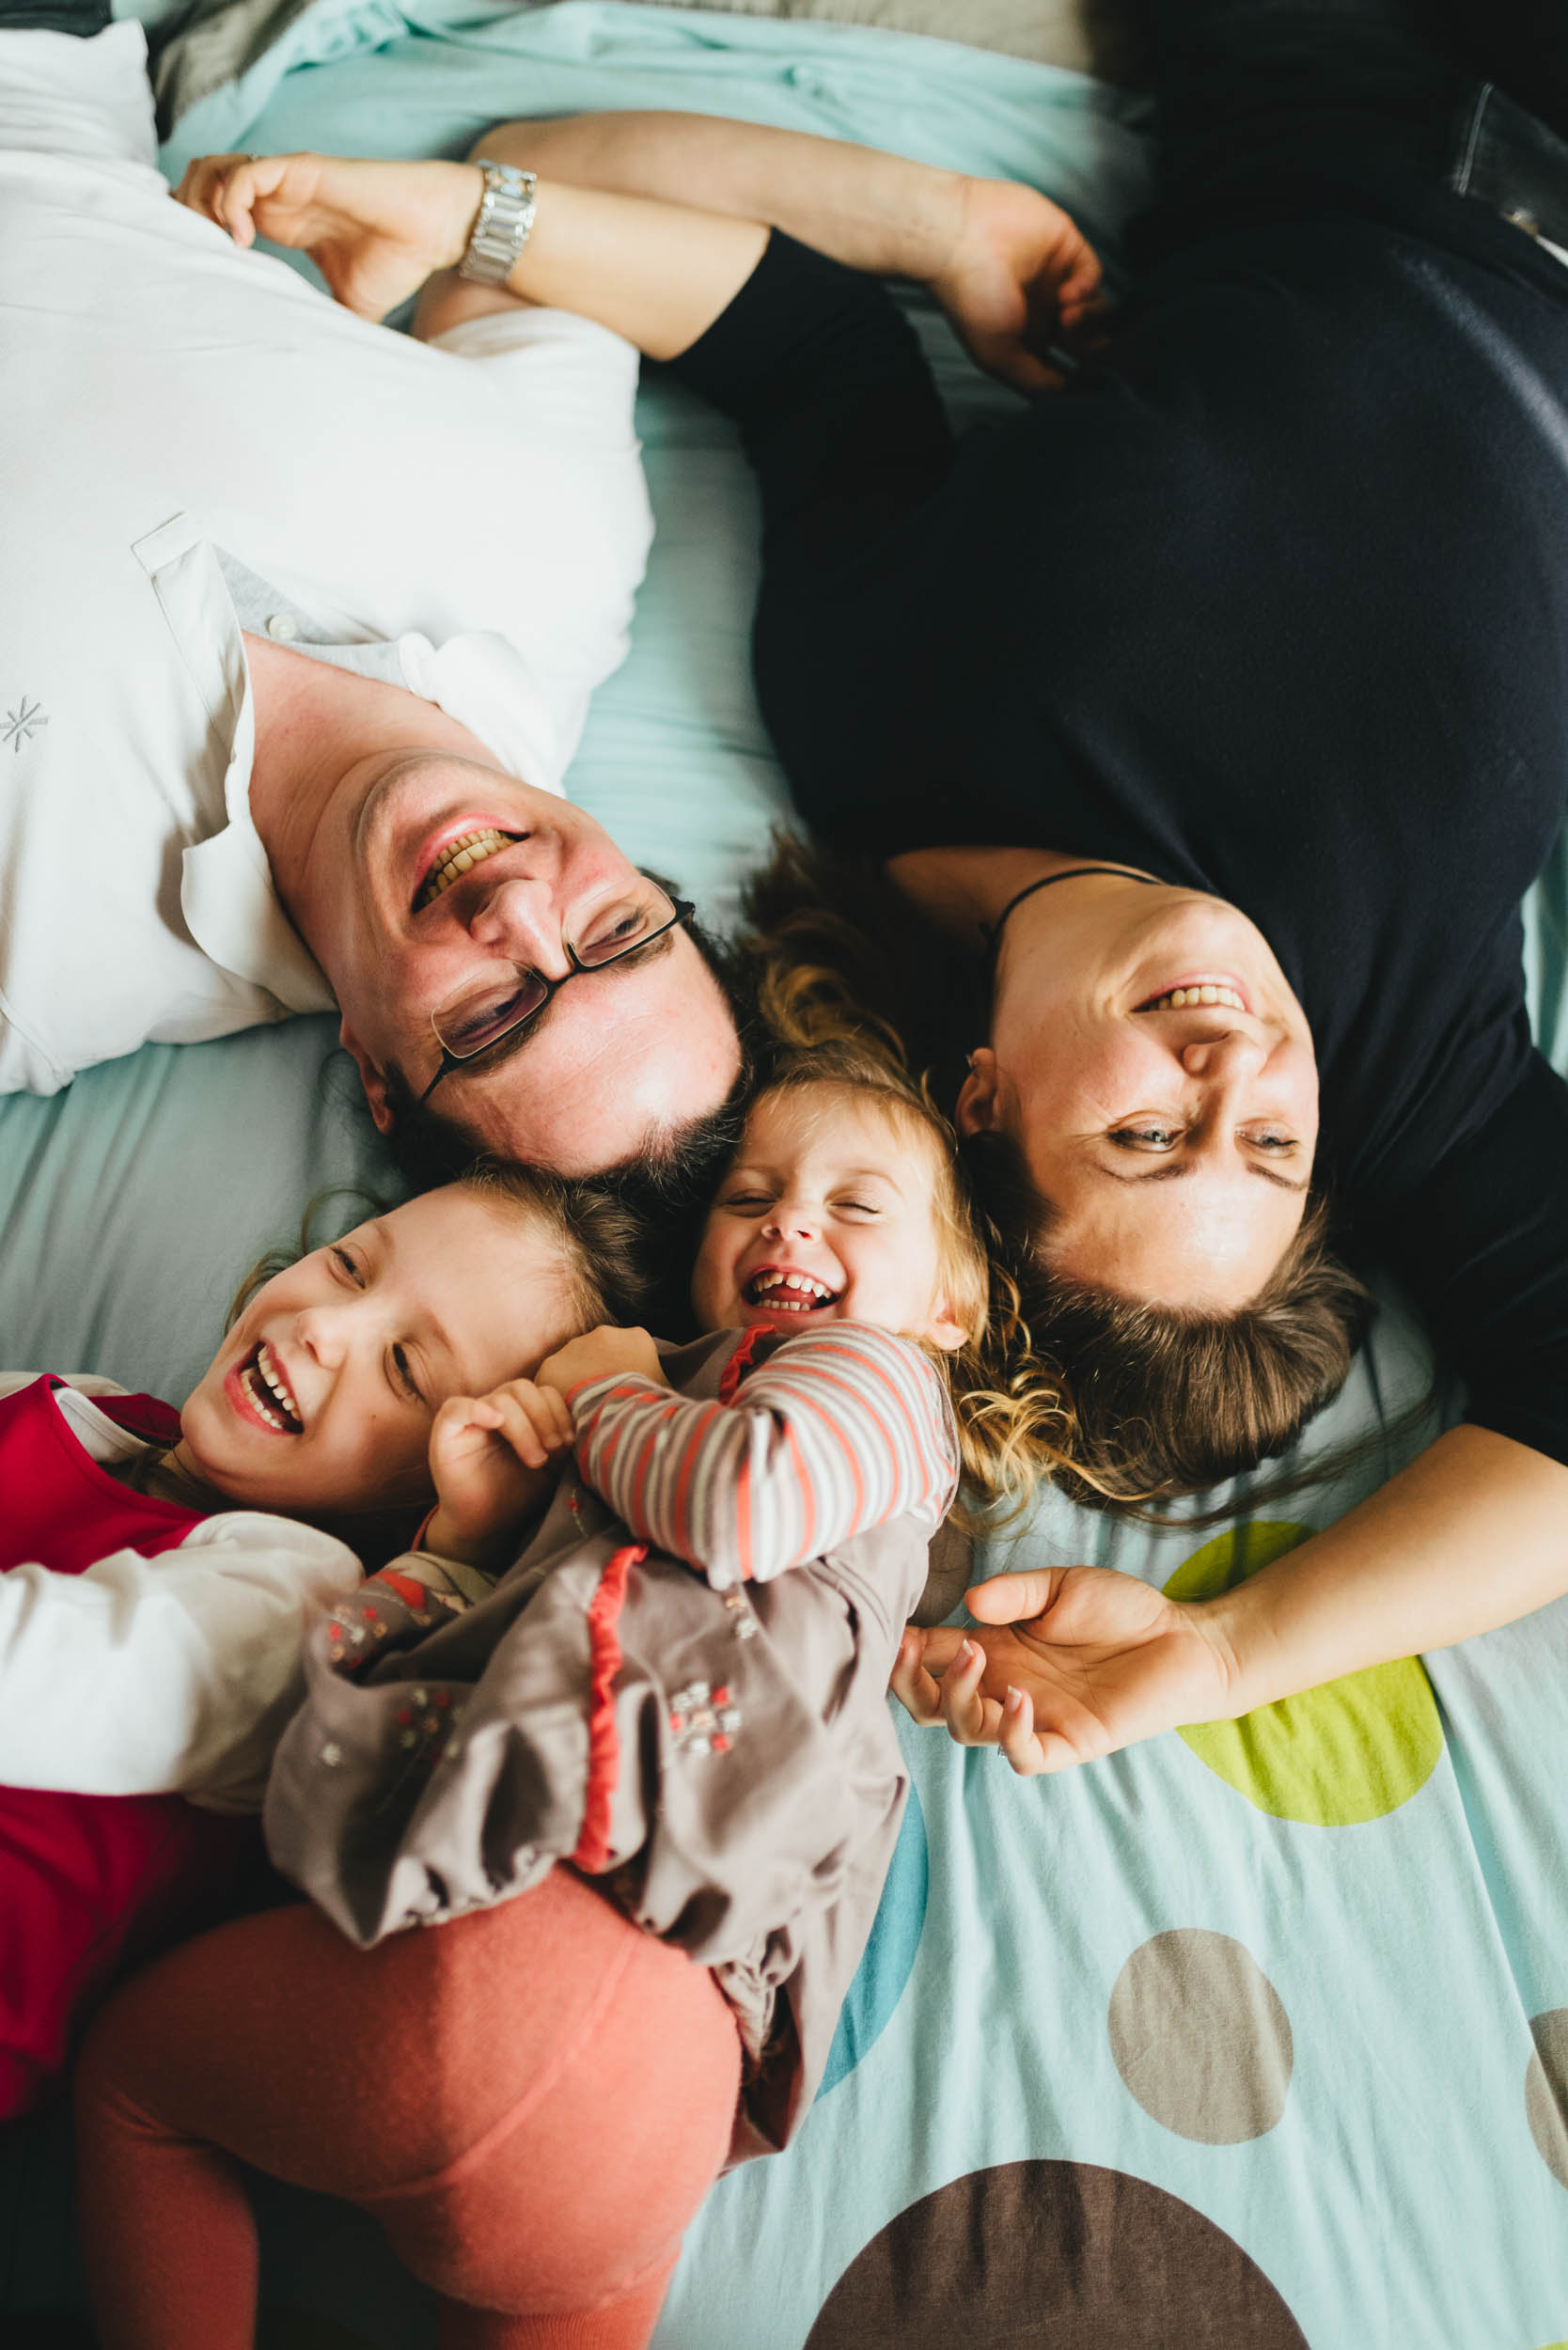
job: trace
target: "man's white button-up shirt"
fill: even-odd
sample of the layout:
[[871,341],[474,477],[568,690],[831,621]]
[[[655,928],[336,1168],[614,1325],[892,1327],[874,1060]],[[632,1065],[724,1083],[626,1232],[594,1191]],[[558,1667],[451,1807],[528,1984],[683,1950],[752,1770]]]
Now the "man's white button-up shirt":
[[237,251],[221,231],[173,202],[157,169],[140,24],[127,20],[87,42],[43,32],[0,33],[0,1089],[55,1090],[78,1070],[154,1039],[196,1040],[332,1003],[323,978],[279,903],[248,808],[254,715],[233,579],[246,578],[261,599],[243,625],[405,685],[468,726],[510,773],[559,791],[594,686],[619,663],[651,528],[632,421],[637,354],[616,336],[562,313],[525,309],[475,320],[430,347],[353,317],[271,257]]

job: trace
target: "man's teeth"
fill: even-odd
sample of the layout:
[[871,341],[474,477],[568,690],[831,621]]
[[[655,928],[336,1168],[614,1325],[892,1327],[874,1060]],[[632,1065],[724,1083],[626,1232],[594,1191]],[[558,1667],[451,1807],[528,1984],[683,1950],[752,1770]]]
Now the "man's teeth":
[[1246,1012],[1247,1007],[1244,1000],[1236,991],[1227,986],[1206,983],[1195,987],[1175,989],[1142,1009],[1156,1010],[1186,1008],[1199,1005],[1217,1005]]
[[448,843],[420,886],[416,901],[416,906],[421,908],[433,902],[465,872],[510,844],[511,836],[493,828],[481,828],[466,834]]
[[810,1276],[792,1272],[764,1271],[748,1283],[748,1299],[753,1303],[767,1302],[776,1309],[802,1311],[811,1310],[823,1304],[832,1302],[836,1293]]
[[263,1340],[259,1347],[254,1364],[247,1366],[243,1377],[248,1396],[262,1418],[271,1425],[284,1433],[300,1433],[304,1423],[297,1403],[267,1343]]

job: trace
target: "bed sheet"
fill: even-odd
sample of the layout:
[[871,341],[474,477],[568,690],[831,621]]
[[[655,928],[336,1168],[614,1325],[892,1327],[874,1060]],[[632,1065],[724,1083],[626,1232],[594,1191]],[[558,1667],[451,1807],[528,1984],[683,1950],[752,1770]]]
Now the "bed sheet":
[[[720,2183],[695,2226],[657,2338],[661,2350],[919,2350],[963,2333],[1005,2347],[1168,2344],[1538,2350],[1568,2341],[1568,1606],[1440,1657],[1384,1668],[1231,1725],[1174,1734],[1059,1778],[1018,1783],[999,1762],[902,1727],[916,1788],[872,1938],[846,2008],[826,2084],[793,2149]],[[937,162],[1032,179],[1076,208],[1105,243],[1146,190],[1146,158],[1130,101],[1068,74],[909,37],[573,0],[543,11],[321,0],[247,75],[188,116],[165,164],[218,145],[452,152],[498,113],[672,102],[882,142]],[[211,1046],[150,1048],[45,1102],[0,1103],[0,1353],[7,1361],[96,1369],[180,1396],[204,1365],[236,1279],[321,1186],[389,1183],[327,1022],[300,1022]],[[785,803],[746,680],[756,513],[728,430],[671,387],[652,384],[638,406],[659,533],[627,666],[598,697],[570,788],[633,849],[721,909]],[[1254,1510],[1241,1480],[1221,1531],[1120,1528],[1049,1497],[1028,1528],[981,1565],[1093,1559],[1193,1593],[1250,1570],[1371,1490],[1426,1433],[1395,1425],[1429,1380],[1425,1346],[1392,1296],[1345,1393],[1309,1434],[1314,1457],[1368,1434],[1371,1450],[1288,1504]],[[431,2307],[346,2209],[264,2186],[266,2342],[429,2350]],[[81,2305],[67,2208],[67,2137],[58,2118],[0,2141],[0,2311]],[[1529,908],[1531,1008],[1545,1049],[1568,1057],[1568,869],[1559,855]],[[949,399],[970,419],[1007,402],[920,317]]]

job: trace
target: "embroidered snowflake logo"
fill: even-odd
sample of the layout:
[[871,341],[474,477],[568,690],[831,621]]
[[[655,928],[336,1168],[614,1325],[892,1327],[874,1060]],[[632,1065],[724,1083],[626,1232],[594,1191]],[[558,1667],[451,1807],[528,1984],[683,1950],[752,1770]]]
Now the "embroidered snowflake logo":
[[34,732],[49,724],[49,718],[42,713],[40,703],[29,701],[24,695],[18,709],[8,712],[4,725],[0,727],[0,743],[10,743],[19,753],[24,741],[30,740]]

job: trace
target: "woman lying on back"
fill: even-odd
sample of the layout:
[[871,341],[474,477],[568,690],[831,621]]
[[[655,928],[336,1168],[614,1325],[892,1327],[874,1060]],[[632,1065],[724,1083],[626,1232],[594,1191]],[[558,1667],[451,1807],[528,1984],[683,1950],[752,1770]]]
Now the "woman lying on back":
[[[930,284],[976,353],[1034,390],[1060,380],[1031,344],[1085,316],[1099,268],[1074,224],[1043,197],[830,144],[704,118],[625,117],[504,128],[485,151],[541,172],[536,229],[503,287],[433,286],[431,305],[553,299],[619,328],[737,419],[762,492],[764,573],[756,650],[762,706],[805,812],[884,865],[904,899],[967,944],[1001,932],[988,1029],[957,1104],[961,1125],[998,1137],[1022,1270],[1040,1273],[1033,1335],[1063,1361],[1094,1483],[1152,1495],[1190,1489],[1288,1444],[1348,1358],[1361,1310],[1353,1289],[1330,1280],[1304,1350],[1287,1343],[1298,1292],[1323,1286],[1308,1206],[1317,1180],[1405,1277],[1470,1389],[1468,1415],[1361,1508],[1220,1600],[1176,1606],[1128,1578],[1085,1573],[989,1587],[986,1607],[1034,1626],[953,1673],[903,1685],[964,1737],[997,1735],[1007,1685],[1026,1679],[1043,1731],[1009,1747],[1019,1765],[1051,1767],[1508,1622],[1568,1590],[1568,1091],[1529,1044],[1517,906],[1560,830],[1568,751],[1568,265],[1516,225],[1512,164],[1547,155],[1551,244],[1568,248],[1568,169],[1561,147],[1390,10],[1275,12],[1255,59],[1236,47],[1254,12],[1174,0],[1154,9],[1174,175],[1163,252],[1123,326],[1066,392],[956,447],[910,329],[867,271],[901,272]],[[344,259],[384,251],[376,190],[350,165],[271,161],[274,192],[306,174],[318,212],[279,207],[280,233]],[[405,272],[460,258],[478,183],[409,164],[400,184],[427,190],[432,233]],[[1229,1391],[1195,1416],[1231,1442],[1195,1449],[1176,1419],[1189,1364]],[[206,166],[239,225],[268,222],[255,165]],[[1484,103],[1505,129],[1471,184],[1449,149]],[[1157,1327],[1176,1379],[1139,1401],[1122,1374]],[[1433,478],[1444,480],[1443,553],[1423,563]],[[1116,1473],[1129,1425],[1167,1457]]]

